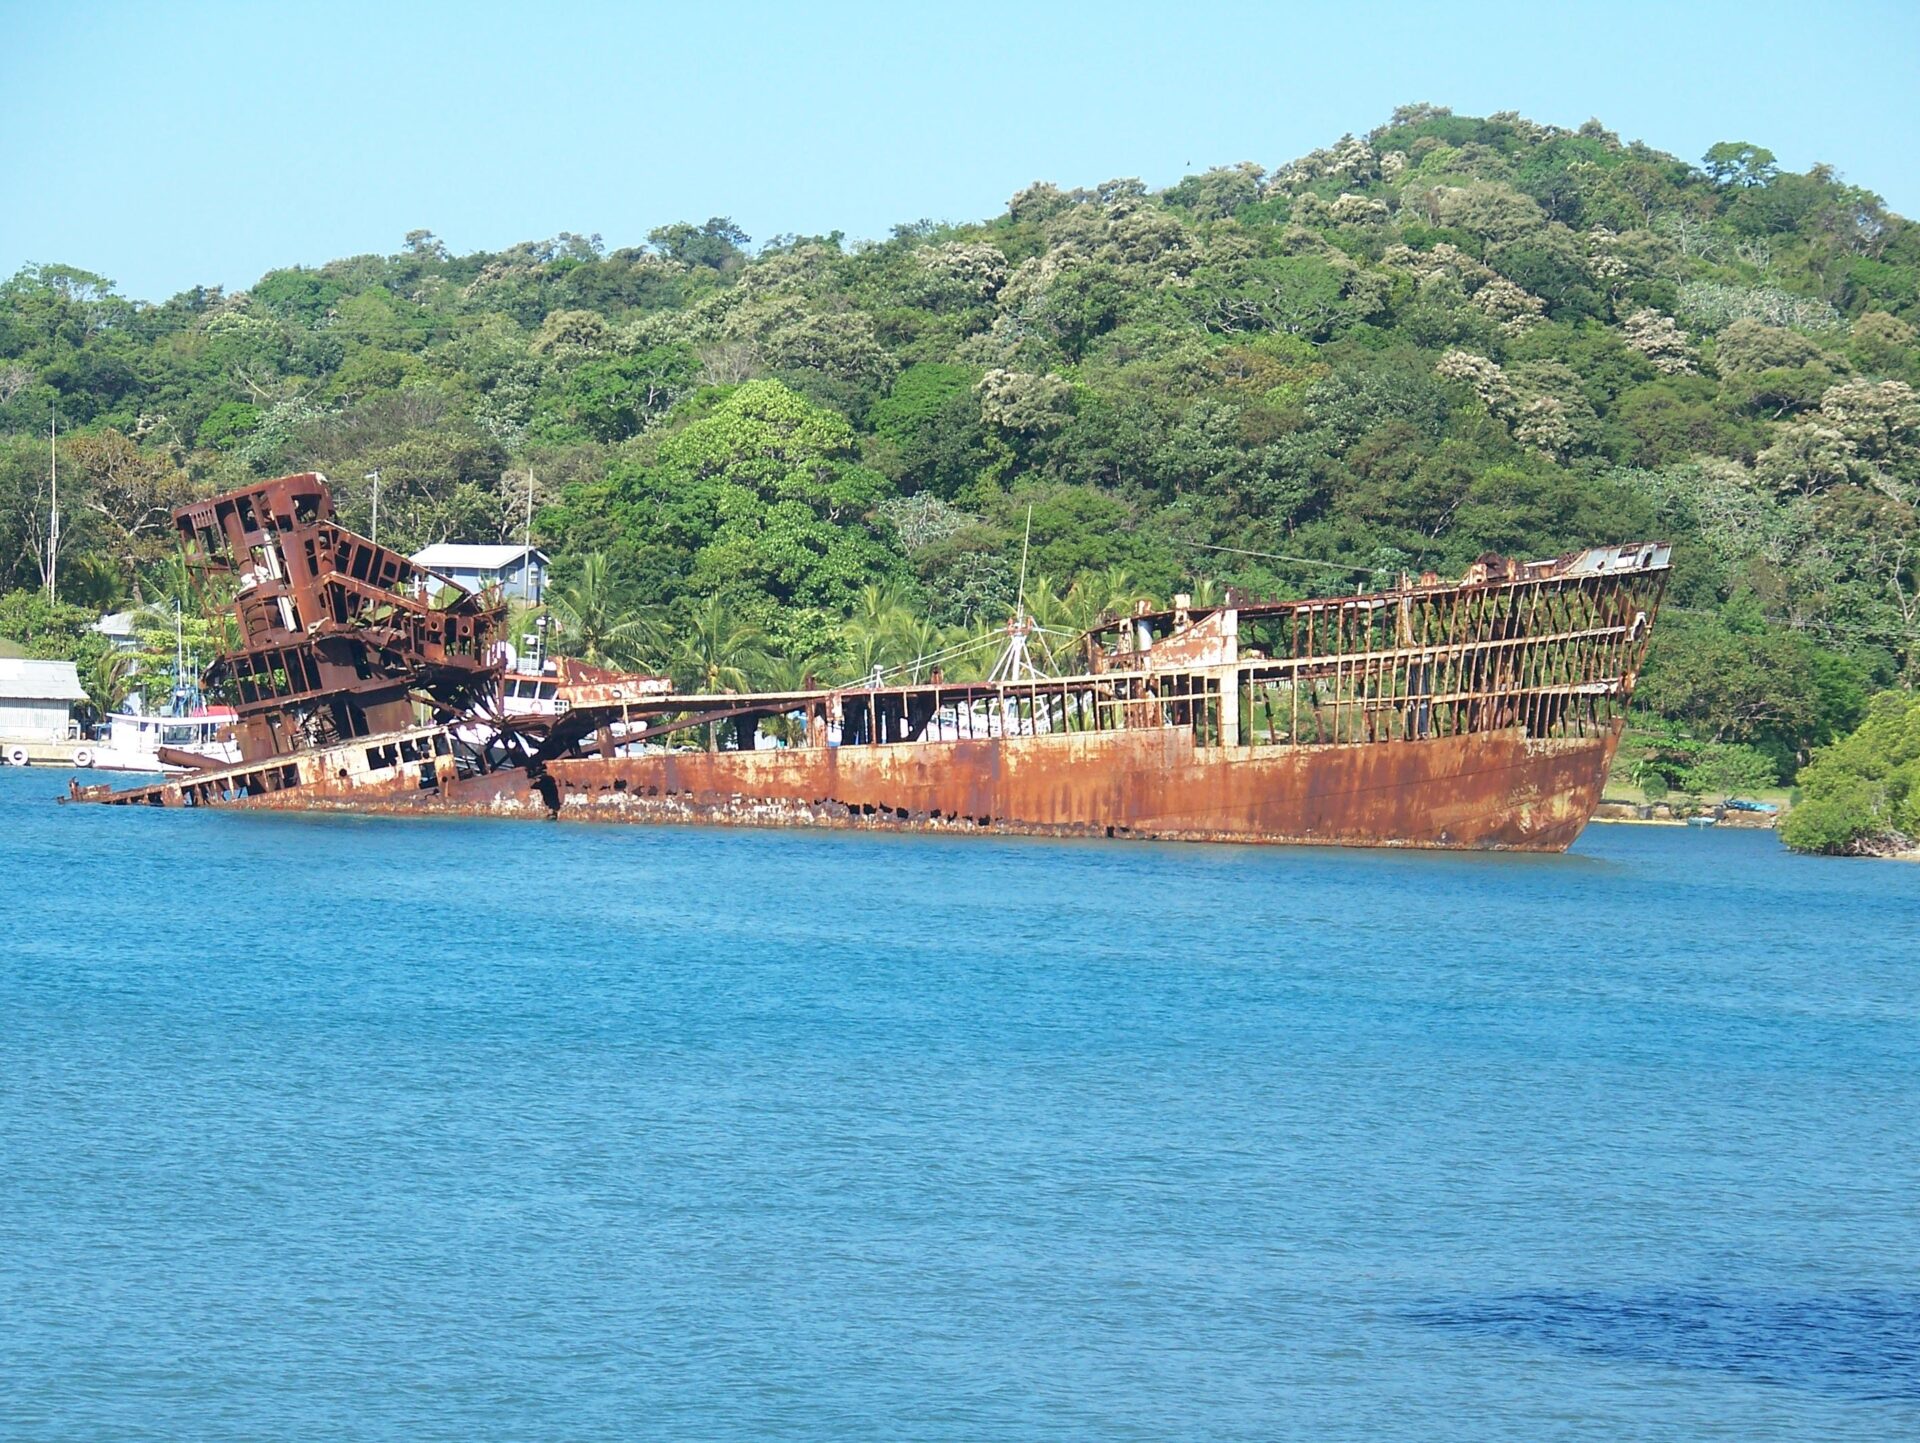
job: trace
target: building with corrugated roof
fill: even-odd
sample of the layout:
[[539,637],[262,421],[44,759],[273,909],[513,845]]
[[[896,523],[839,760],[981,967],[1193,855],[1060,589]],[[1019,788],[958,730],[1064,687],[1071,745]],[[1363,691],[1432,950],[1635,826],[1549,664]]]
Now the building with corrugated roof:
[[0,658],[0,740],[15,742],[40,742],[61,741],[69,736],[72,704],[89,699],[78,678],[76,664],[70,661]]

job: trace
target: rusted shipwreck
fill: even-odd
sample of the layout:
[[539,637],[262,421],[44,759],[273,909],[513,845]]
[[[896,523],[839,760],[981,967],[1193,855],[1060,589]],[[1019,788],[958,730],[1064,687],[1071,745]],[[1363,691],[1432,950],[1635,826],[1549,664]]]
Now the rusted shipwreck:
[[[1086,632],[1054,674],[1005,665],[985,681],[926,679],[750,694],[687,694],[663,679],[559,663],[552,708],[520,716],[500,704],[502,601],[469,593],[339,525],[323,477],[308,473],[192,504],[175,516],[188,558],[216,601],[230,590],[235,639],[205,680],[234,704],[242,759],[125,790],[72,785],[73,800],[116,804],[483,814],[642,821],[839,826],[1125,838],[1563,851],[1590,819],[1618,742],[1668,571],[1664,543],[1601,546],[1534,563],[1487,556],[1461,581],[1428,576],[1352,596],[1142,609]],[[1026,621],[1015,619],[1008,655],[1020,658]]]

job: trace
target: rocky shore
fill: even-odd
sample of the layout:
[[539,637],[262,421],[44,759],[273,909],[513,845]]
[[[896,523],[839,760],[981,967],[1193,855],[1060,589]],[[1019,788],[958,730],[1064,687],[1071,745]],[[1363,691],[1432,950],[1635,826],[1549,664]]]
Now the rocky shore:
[[1775,829],[1783,813],[1754,811],[1730,808],[1721,803],[1690,810],[1684,803],[1677,807],[1666,801],[1647,803],[1618,798],[1603,798],[1592,817],[1593,822],[1659,825],[1685,825],[1691,817],[1710,817],[1716,825],[1750,829]]

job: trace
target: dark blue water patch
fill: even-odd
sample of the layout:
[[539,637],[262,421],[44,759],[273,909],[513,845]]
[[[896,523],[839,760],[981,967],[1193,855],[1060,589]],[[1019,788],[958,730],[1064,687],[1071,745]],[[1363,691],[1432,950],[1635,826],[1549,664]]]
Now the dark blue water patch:
[[1588,1289],[1525,1291],[1479,1300],[1427,1304],[1409,1311],[1412,1320],[1431,1327],[1589,1357],[1723,1374],[1759,1382],[1883,1402],[1920,1401],[1920,1290],[1868,1289],[1831,1292],[1667,1288],[1621,1292]]

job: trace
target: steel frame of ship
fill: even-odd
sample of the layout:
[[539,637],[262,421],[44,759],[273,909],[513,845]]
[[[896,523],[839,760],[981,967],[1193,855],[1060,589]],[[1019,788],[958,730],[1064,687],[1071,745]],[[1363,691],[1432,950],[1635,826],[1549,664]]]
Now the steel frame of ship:
[[[127,791],[74,787],[76,800],[153,805],[204,805],[776,826],[820,826],[1154,839],[1562,851],[1591,818],[1615,751],[1667,575],[1668,547],[1646,542],[1523,564],[1485,557],[1463,583],[1428,577],[1384,591],[1342,597],[1140,612],[1088,634],[1079,673],[1026,680],[709,695],[672,694],[661,680],[586,670],[561,686],[562,715],[518,723],[489,717],[498,740],[475,742],[473,721],[414,727],[198,773]],[[669,737],[733,729],[736,750],[663,748]],[[798,732],[793,746],[755,748],[755,733],[768,724]]]

